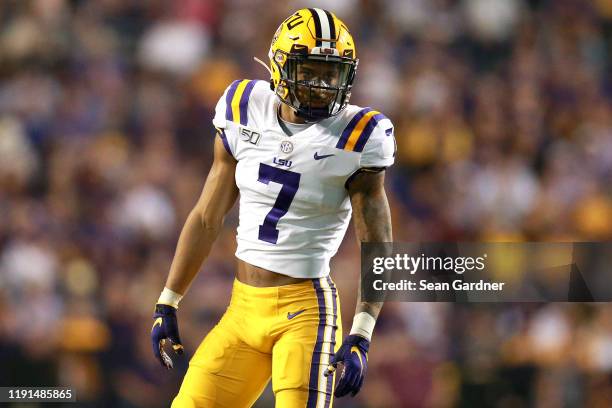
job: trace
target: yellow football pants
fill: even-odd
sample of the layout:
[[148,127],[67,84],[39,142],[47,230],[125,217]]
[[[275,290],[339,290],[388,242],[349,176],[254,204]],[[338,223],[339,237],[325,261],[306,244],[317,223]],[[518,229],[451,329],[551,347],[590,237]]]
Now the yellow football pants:
[[235,280],[230,304],[221,320],[204,339],[191,360],[180,390],[171,407],[211,407],[234,408],[249,407],[253,405],[271,378],[277,408],[307,408],[331,407],[335,381],[334,376],[323,377],[330,358],[340,346],[342,336],[340,309],[335,283],[328,276],[290,285],[275,287],[253,287]]

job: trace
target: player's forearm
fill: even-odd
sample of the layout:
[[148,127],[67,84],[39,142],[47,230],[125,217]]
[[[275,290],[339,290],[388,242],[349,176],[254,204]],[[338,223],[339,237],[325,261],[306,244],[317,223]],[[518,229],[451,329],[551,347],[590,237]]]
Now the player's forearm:
[[[358,176],[352,188],[351,198],[354,211],[354,219],[357,238],[359,243],[392,242],[391,214],[384,187],[384,173],[368,174],[367,173]],[[382,308],[383,302],[371,302],[361,301],[361,284],[358,288],[358,297],[352,331],[369,338],[373,329],[374,324]]]
[[167,288],[181,295],[184,295],[191,282],[197,274],[206,258],[210,252],[211,248],[219,233],[221,226],[221,222],[209,221],[205,220],[198,212],[194,210],[189,215],[181,232],[174,258],[170,270],[166,283]]
[[[357,236],[360,243],[369,242],[392,242],[392,237],[391,216],[387,199],[384,191],[372,199],[365,200],[362,206],[363,210],[363,217],[360,217],[362,221],[357,228]],[[369,314],[375,319],[377,318],[384,302],[370,302],[360,301],[361,297],[361,285],[358,286],[358,301],[356,306],[355,315],[364,312]]]
[[355,315],[364,312],[369,314],[375,319],[377,319],[384,302],[369,302],[359,301],[361,298],[361,288],[359,285],[358,292],[358,301],[356,306]]

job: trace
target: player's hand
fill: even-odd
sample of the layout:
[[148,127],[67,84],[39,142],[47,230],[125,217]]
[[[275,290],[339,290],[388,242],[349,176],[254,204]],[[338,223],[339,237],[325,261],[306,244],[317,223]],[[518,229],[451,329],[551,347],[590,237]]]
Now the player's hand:
[[339,350],[331,359],[330,364],[324,375],[326,376],[331,375],[336,369],[338,363],[343,363],[344,367],[342,372],[334,394],[337,397],[341,397],[351,393],[351,396],[355,396],[359,391],[364,381],[367,370],[367,356],[370,342],[365,338],[358,335],[348,335],[344,340]]
[[173,351],[177,354],[183,354],[183,347],[180,340],[176,315],[176,308],[163,304],[157,304],[155,308],[154,321],[151,333],[151,338],[154,354],[163,366],[169,369],[173,367],[173,361],[163,349],[167,339],[171,341]]

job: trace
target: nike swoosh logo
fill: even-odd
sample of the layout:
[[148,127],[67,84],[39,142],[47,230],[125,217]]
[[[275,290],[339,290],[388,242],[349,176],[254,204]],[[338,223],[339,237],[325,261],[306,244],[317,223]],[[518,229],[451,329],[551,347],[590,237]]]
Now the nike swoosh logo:
[[154,330],[156,326],[160,326],[161,328],[162,323],[162,319],[163,318],[159,317],[154,321],[153,327],[152,325],[152,330],[150,331],[153,331]]
[[333,156],[335,156],[335,154],[319,155],[318,156],[318,152],[315,152],[314,154],[314,158],[315,160],[319,160],[327,158]]
[[360,351],[356,346],[352,346],[350,350],[351,353],[355,353],[357,356],[359,360],[360,364],[360,373],[363,373],[363,360]]
[[303,309],[294,313],[287,312],[287,319],[291,320],[292,319],[305,311],[305,309]]

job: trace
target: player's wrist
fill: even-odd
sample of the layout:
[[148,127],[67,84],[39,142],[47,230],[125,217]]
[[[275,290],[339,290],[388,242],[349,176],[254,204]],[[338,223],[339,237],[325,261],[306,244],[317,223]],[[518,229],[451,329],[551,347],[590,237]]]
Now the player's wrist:
[[353,320],[353,324],[349,333],[349,335],[357,335],[364,338],[369,341],[371,341],[372,336],[376,320],[373,316],[366,312],[360,312],[355,315]]
[[177,308],[174,307],[170,305],[163,304],[157,303],[155,306],[154,313],[154,317],[159,317],[176,316]]
[[165,305],[173,307],[174,309],[178,309],[178,305],[183,297],[184,296],[167,288],[166,286],[161,293],[156,305]]

